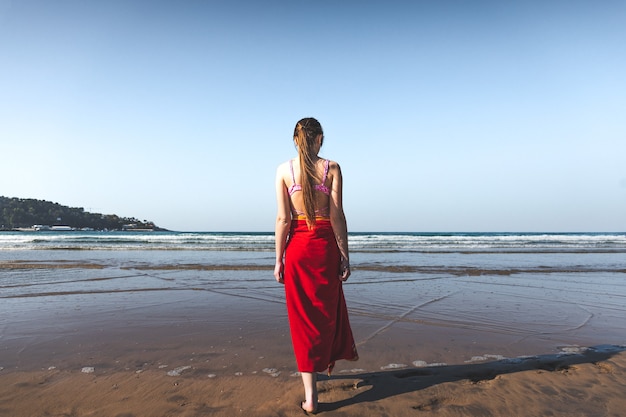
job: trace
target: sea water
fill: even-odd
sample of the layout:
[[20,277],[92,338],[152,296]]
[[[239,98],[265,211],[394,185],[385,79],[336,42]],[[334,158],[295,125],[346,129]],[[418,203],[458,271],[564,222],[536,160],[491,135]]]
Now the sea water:
[[[626,251],[626,233],[397,233],[393,232],[375,233],[360,232],[349,234],[350,249],[357,252],[426,252],[443,251],[447,252],[470,251],[602,251]],[[47,249],[88,250],[192,250],[215,251],[272,251],[274,247],[273,233],[265,232],[248,233],[242,232],[76,232],[0,232],[0,251],[11,250],[43,250]]]
[[[119,275],[115,288],[138,288],[158,281],[145,278],[148,273],[168,276],[167,287],[184,287],[201,283],[206,286],[261,288],[273,284],[274,238],[272,233],[146,232],[2,232],[0,236],[0,298],[32,296],[42,293],[67,292],[78,285],[105,291],[110,280],[95,280],[102,276]],[[564,293],[588,283],[612,300],[623,301],[624,291],[620,290],[626,270],[626,233],[350,233],[349,238],[353,275],[347,285],[370,285],[375,291],[394,292],[390,283],[430,281],[447,282],[471,281],[476,283],[486,281],[504,288],[518,286],[536,286]],[[395,299],[387,305],[397,305],[399,299]],[[204,272],[190,275],[189,271]]]
[[[349,240],[353,273],[344,288],[358,345],[363,349],[382,341],[391,330],[420,335],[415,344],[423,343],[423,334],[461,334],[477,340],[491,338],[508,345],[541,344],[550,347],[587,345],[626,345],[626,233],[350,233]],[[83,232],[2,232],[0,236],[0,327],[6,330],[0,336],[9,337],[20,325],[41,316],[68,318],[77,311],[96,318],[131,308],[149,308],[159,305],[172,305],[172,311],[209,300],[225,307],[223,315],[212,316],[211,320],[237,320],[225,314],[246,304],[236,300],[253,300],[278,306],[283,315],[284,294],[272,275],[274,260],[273,233]],[[431,362],[443,359],[418,357],[413,359]],[[498,355],[501,351],[481,352]]]

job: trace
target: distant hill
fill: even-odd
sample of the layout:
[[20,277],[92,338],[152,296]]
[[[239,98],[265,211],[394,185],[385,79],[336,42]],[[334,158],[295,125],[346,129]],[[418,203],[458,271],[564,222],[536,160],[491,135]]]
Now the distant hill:
[[156,226],[153,222],[145,220],[141,221],[135,218],[120,217],[113,214],[90,213],[81,208],[74,208],[43,200],[0,197],[0,230],[11,230],[27,228],[32,228],[36,225],[47,227],[63,225],[75,229],[116,230],[166,230]]

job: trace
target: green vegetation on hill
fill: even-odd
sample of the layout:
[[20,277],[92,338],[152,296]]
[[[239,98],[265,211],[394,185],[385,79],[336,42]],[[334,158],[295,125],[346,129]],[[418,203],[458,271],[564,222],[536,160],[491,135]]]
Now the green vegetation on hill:
[[131,218],[120,217],[116,215],[108,215],[87,212],[82,208],[72,208],[48,201],[32,199],[11,198],[0,196],[0,229],[8,230],[20,228],[27,228],[37,225],[66,225],[76,229],[89,228],[97,230],[124,230],[143,229],[164,230],[155,226],[153,222]]

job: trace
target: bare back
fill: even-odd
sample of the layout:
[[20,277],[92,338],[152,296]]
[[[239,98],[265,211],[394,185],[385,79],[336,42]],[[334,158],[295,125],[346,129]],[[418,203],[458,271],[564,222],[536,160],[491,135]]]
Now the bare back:
[[[316,171],[314,189],[316,212],[316,217],[322,217],[327,218],[330,214],[330,200],[332,185],[332,176],[329,172],[330,161],[321,158],[316,161],[315,166]],[[301,191],[301,172],[298,160],[289,160],[289,176],[284,178],[288,191],[291,210],[293,218],[304,215],[304,206],[303,195]]]

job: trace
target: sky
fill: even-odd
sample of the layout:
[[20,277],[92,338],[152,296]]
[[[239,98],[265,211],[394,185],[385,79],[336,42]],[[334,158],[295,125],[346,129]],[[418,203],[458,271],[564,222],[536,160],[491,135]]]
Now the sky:
[[467,232],[626,232],[626,1],[325,1],[266,1],[0,0],[0,196],[47,200],[93,212],[154,221],[158,226],[177,231],[273,231],[276,213],[275,174],[277,165],[296,155],[292,137],[295,124],[301,117],[316,117],[322,124],[326,136],[320,156],[339,162],[343,173],[345,210],[350,231]]

